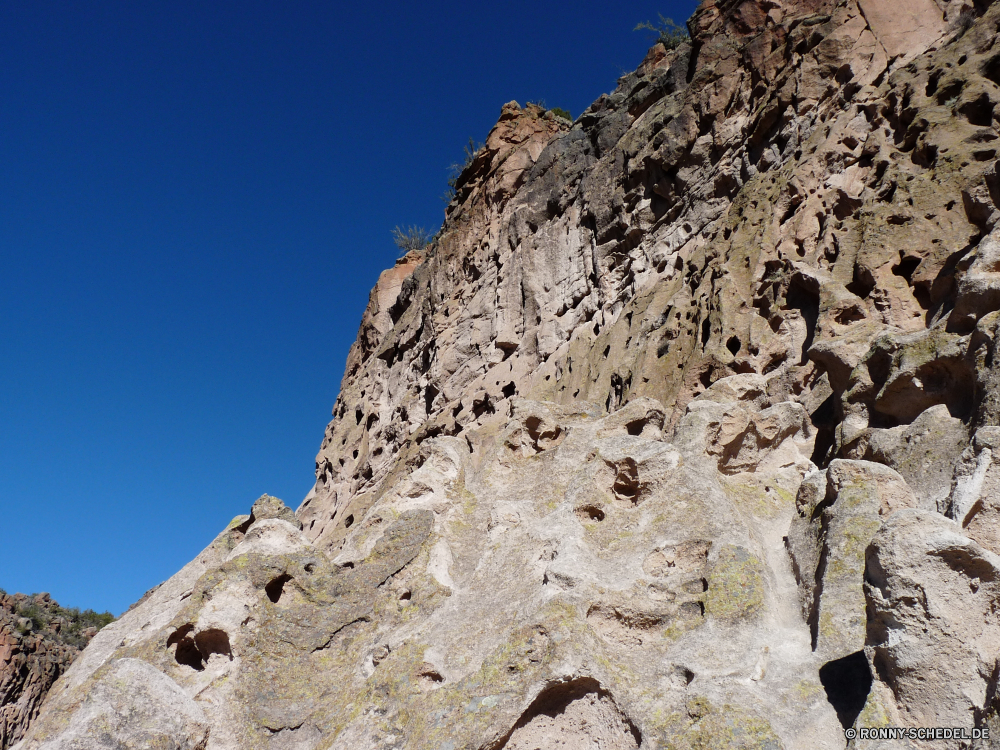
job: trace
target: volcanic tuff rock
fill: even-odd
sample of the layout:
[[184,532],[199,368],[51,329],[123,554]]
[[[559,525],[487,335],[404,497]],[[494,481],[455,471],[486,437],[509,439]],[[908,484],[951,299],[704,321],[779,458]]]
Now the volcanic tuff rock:
[[[436,241],[383,273],[371,295],[317,461],[316,484],[294,516],[265,497],[185,569],[98,636],[56,688],[20,750],[71,746],[90,716],[111,716],[103,747],[128,747],[141,727],[123,717],[159,705],[158,741],[169,747],[242,748],[697,748],[836,748],[852,724],[997,726],[997,494],[1000,408],[995,347],[1000,319],[1000,135],[1000,5],[959,0],[705,0],[690,21],[692,42],[669,52],[658,46],[572,124],[537,107],[510,104],[462,176]],[[113,685],[147,668],[159,673],[133,705]]]

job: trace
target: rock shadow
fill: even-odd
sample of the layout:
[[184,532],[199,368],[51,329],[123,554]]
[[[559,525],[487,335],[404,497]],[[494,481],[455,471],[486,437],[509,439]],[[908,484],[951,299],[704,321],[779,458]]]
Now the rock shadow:
[[639,730],[618,706],[608,691],[604,690],[598,681],[588,676],[551,685],[543,690],[529,706],[506,736],[486,746],[483,750],[531,750],[538,748],[572,747],[581,750],[637,750],[643,741]]

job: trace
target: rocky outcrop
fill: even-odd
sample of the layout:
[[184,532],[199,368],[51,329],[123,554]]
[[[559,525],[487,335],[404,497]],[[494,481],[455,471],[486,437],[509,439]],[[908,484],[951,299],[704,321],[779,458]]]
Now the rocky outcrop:
[[813,650],[831,661],[863,650],[867,630],[863,587],[866,549],[884,520],[898,510],[915,506],[918,502],[899,473],[883,465],[869,462],[835,459],[826,471],[818,471],[806,477],[800,486],[796,503],[797,514],[792,521],[787,540],[802,591],[803,611],[811,630]]
[[[1000,558],[966,537],[955,523],[935,513],[917,510],[900,511],[881,528],[869,549],[865,588],[870,619],[868,651],[875,679],[889,690],[873,691],[867,710],[889,724],[921,726],[987,727],[993,740],[978,747],[995,747],[1000,724],[997,693],[1000,658],[1000,626],[996,614],[1000,568]],[[888,701],[878,701],[880,695],[892,696]]]
[[[209,725],[208,747],[383,747],[404,741],[411,746],[535,747],[539,741],[632,749],[691,735],[710,742],[730,731],[731,710],[746,736],[826,748],[838,734],[836,716],[823,697],[816,658],[787,590],[795,588],[780,536],[794,508],[792,491],[810,465],[808,427],[770,432],[752,441],[759,466],[773,466],[766,481],[747,470],[722,472],[712,447],[720,428],[745,410],[747,401],[694,401],[678,424],[676,444],[663,440],[664,409],[651,399],[637,399],[615,413],[513,398],[511,414],[485,423],[473,444],[451,435],[426,439],[410,470],[397,476],[379,500],[350,523],[351,533],[332,560],[304,536],[275,499],[263,497],[248,516],[239,517],[197,560],[103,632],[51,693],[45,718],[35,726],[22,748],[55,748],[72,741],[78,720],[121,663],[150,665],[165,686],[151,698],[137,690],[133,706],[127,690],[100,704],[115,725],[129,726],[149,702],[178,692],[196,699],[204,716],[183,737],[195,747]],[[197,713],[181,700],[162,720],[177,727]],[[739,374],[712,393],[744,392]],[[780,402],[766,411],[800,414],[796,405]],[[814,711],[805,723],[797,713],[804,695]]]
[[[995,348],[1000,297],[993,289],[999,228],[1000,4],[937,0],[705,0],[690,21],[691,42],[669,51],[658,47],[573,124],[538,107],[510,104],[462,175],[436,240],[382,274],[369,302],[317,460],[316,484],[294,516],[276,500],[264,497],[187,567],[97,637],[58,685],[20,750],[65,746],[96,712],[120,722],[167,703],[156,735],[180,748],[512,748],[560,746],[624,748],[844,748],[844,728],[875,725],[988,727],[997,724],[995,635],[991,623],[998,405]],[[155,690],[115,693],[109,675],[140,675],[140,662],[158,671]]]
[[0,749],[5,749],[20,739],[38,714],[47,693],[59,676],[65,672],[84,647],[111,616],[62,608],[46,594],[27,596],[23,594],[8,595],[0,590]]

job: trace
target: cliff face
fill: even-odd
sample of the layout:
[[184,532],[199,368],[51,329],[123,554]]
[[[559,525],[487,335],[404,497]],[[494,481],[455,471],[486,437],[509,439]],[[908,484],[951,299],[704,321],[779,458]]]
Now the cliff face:
[[984,726],[999,734],[997,693],[1000,583],[998,382],[993,355],[1000,312],[1000,135],[1000,5],[968,2],[863,0],[705,1],[691,20],[692,42],[670,52],[658,47],[574,123],[511,102],[460,180],[441,232],[431,245],[384,272],[371,296],[317,461],[317,483],[296,514],[266,495],[183,571],[98,636],[57,687],[21,749],[162,744],[180,748],[805,748],[844,747],[846,726]]
[[81,619],[80,612],[62,609],[46,593],[29,597],[22,594],[8,595],[0,590],[0,748],[7,748],[23,736],[40,711],[44,698],[58,677],[63,674],[107,618],[86,613]]

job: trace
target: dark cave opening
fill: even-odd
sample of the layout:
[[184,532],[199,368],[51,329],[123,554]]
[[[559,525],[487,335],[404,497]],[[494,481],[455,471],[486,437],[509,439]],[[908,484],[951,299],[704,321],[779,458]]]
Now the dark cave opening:
[[819,669],[819,678],[827,694],[828,700],[834,708],[844,729],[852,727],[864,706],[872,684],[871,672],[863,651],[858,651],[840,659],[828,662]]
[[278,603],[283,593],[283,589],[285,584],[293,578],[287,573],[275,578],[265,585],[265,592],[269,600],[273,603]]

